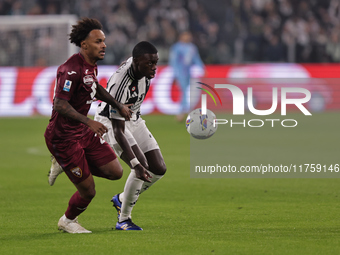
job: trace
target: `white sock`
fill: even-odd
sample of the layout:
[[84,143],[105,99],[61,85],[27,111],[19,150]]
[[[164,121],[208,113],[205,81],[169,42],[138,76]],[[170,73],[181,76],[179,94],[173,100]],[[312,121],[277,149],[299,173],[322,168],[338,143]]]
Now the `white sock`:
[[142,189],[141,187],[141,192],[139,193],[142,193],[151,187],[152,185],[163,177],[163,175],[157,175],[147,170],[148,172],[152,177],[150,180],[152,182],[148,183],[150,182],[143,182]]
[[[143,183],[140,194],[142,193],[151,187],[152,185],[163,177],[163,175],[158,175],[154,174],[151,172],[147,170],[150,175],[152,176],[151,181],[151,183],[147,182],[143,182]],[[118,196],[120,202],[122,203],[123,201],[124,196],[124,192],[123,192],[119,194],[119,198]]]
[[134,169],[131,169],[131,172],[127,179],[126,183],[125,184],[124,191],[119,197],[122,203],[121,212],[119,219],[119,223],[120,222],[124,221],[131,217],[131,212],[133,208],[133,207],[137,201],[143,184],[143,181],[137,178]]

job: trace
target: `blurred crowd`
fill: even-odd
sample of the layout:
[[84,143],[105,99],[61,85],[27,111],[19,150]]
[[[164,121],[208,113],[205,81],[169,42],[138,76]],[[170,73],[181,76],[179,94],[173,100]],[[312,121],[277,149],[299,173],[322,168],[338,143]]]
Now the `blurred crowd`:
[[306,62],[340,62],[340,46],[339,42],[340,30],[340,0],[279,0],[275,1],[271,0],[245,0],[240,3],[239,14],[240,23],[239,31],[245,30],[243,35],[238,34],[243,38],[244,44],[244,60],[249,61],[271,61]]
[[204,62],[208,64],[240,63],[251,62],[340,62],[340,0],[213,0],[209,1],[199,0],[81,0],[74,1],[64,0],[0,0],[0,15],[35,15],[58,14],[75,14],[79,17],[88,17],[97,18],[103,24],[106,35],[107,51],[104,64],[118,64],[129,56],[132,48],[138,41],[147,40],[155,44],[160,53],[160,63],[167,64],[170,45],[175,43],[180,32],[190,30]]

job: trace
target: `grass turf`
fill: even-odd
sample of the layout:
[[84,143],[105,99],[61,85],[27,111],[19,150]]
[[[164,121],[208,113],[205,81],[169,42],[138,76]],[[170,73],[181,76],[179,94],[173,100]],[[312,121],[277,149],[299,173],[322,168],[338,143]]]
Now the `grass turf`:
[[[183,124],[175,123],[173,116],[153,116],[144,116],[150,129],[157,139],[162,150],[168,169],[165,177],[148,191],[142,194],[133,211],[133,220],[145,230],[141,232],[111,230],[115,226],[116,213],[110,202],[111,197],[122,190],[129,171],[123,162],[124,176],[120,181],[111,181],[95,178],[97,194],[87,210],[78,218],[81,224],[94,233],[87,235],[74,235],[58,232],[56,223],[66,209],[68,201],[75,189],[64,173],[59,177],[52,188],[47,184],[47,173],[50,166],[49,154],[44,143],[43,132],[48,122],[47,118],[40,117],[30,118],[0,118],[0,167],[1,171],[0,186],[0,254],[243,254],[336,254],[340,252],[339,194],[339,179],[249,179],[218,179],[190,178],[190,140]],[[314,121],[325,121],[338,118],[338,112],[312,116]],[[333,137],[334,147],[337,151],[338,136],[335,132],[325,133],[325,138]],[[285,143],[285,138],[278,135],[276,143]],[[236,141],[233,135],[230,146]],[[301,156],[305,153],[302,145]],[[310,145],[306,143],[306,152]]]

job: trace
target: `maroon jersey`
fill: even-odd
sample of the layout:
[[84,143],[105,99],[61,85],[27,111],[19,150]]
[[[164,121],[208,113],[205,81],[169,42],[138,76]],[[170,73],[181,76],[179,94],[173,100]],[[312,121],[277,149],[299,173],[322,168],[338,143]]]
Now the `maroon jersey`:
[[[63,64],[58,68],[54,96],[56,98],[67,100],[74,109],[85,116],[87,116],[89,110],[94,97],[96,93],[97,84],[97,65],[93,66],[86,62],[82,55],[79,53],[72,56]],[[50,121],[45,132],[46,139],[56,142],[62,140],[76,140],[88,131],[88,127],[79,122],[63,116],[53,109]]]

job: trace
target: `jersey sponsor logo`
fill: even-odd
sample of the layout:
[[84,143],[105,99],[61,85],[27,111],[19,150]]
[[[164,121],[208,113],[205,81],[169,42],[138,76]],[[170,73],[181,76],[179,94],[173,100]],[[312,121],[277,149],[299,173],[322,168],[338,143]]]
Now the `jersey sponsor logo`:
[[87,75],[83,77],[83,80],[84,84],[88,85],[92,85],[94,81],[94,80],[92,76],[93,75]]
[[79,178],[83,177],[82,176],[82,171],[79,167],[75,167],[77,168],[74,168],[70,170],[74,176],[78,177]]
[[74,71],[70,71],[72,72],[68,72],[68,75],[76,74],[76,72]]
[[64,87],[63,86],[63,91],[69,92],[72,84],[72,81],[68,80],[65,80]]

